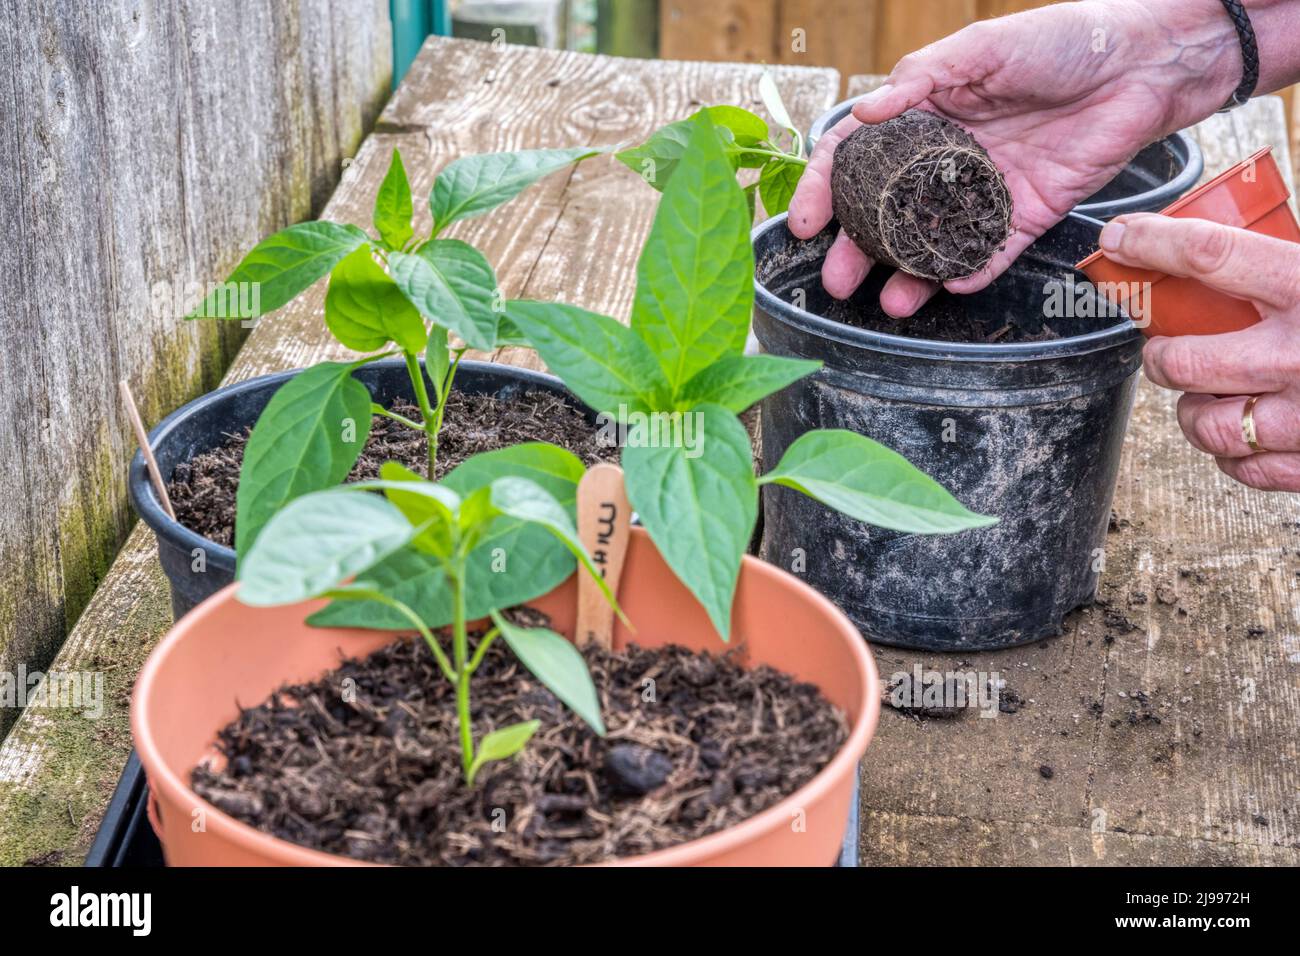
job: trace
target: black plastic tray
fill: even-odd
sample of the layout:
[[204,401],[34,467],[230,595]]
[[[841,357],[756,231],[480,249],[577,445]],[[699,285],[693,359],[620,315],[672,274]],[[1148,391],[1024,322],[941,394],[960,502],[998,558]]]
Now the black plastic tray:
[[[147,818],[148,787],[142,767],[136,754],[132,751],[85,862],[87,867],[159,867],[164,865],[162,849]],[[847,831],[836,867],[857,867],[859,823],[858,798],[858,783],[856,778]]]

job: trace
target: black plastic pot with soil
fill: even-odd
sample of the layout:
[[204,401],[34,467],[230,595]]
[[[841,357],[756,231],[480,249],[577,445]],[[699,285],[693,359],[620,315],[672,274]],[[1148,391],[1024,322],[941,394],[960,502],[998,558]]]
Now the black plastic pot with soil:
[[[1190,190],[1199,180],[1204,170],[1204,156],[1198,144],[1185,132],[1176,132],[1142,149],[1116,177],[1074,209],[1078,213],[1104,221],[1122,214],[1159,211]],[[821,136],[850,114],[856,98],[835,105],[812,124],[805,139],[807,150],[810,154]]]
[[1001,518],[996,526],[948,536],[907,535],[857,523],[785,488],[766,487],[764,557],[782,567],[801,569],[803,578],[834,600],[873,642],[944,651],[988,649],[1027,643],[1058,632],[1065,614],[1094,597],[1122,444],[1141,361],[1141,333],[1097,294],[1071,266],[1095,246],[1101,223],[1074,214],[1037,241],[998,281],[973,296],[938,295],[911,319],[895,320],[879,309],[879,293],[891,270],[878,266],[852,299],[836,301],[823,290],[819,270],[840,225],[835,222],[809,242],[793,237],[783,215],[767,221],[753,232],[757,273],[754,332],[766,353],[823,360],[824,369],[763,401],[761,451],[769,468],[798,436],[811,428],[844,428],[866,435],[899,452],[973,510]]
[[[299,372],[291,371],[251,379],[213,391],[185,405],[157,424],[149,439],[178,518],[173,521],[158,501],[140,452],[133,458],[128,485],[132,505],[157,536],[160,560],[169,579],[174,617],[178,618],[234,580],[236,555],[233,546],[236,489],[246,436],[277,389]],[[528,441],[548,441],[566,448],[588,463],[604,459],[616,460],[618,449],[600,444],[595,425],[596,414],[581,403],[553,375],[502,365],[463,360],[459,367],[440,437],[439,473],[443,474],[473,454]],[[393,459],[422,474],[427,468],[425,436],[384,417],[375,416],[364,451],[348,480],[375,478],[382,462]],[[418,418],[411,380],[402,359],[390,359],[364,365],[353,374],[368,388],[374,402]]]

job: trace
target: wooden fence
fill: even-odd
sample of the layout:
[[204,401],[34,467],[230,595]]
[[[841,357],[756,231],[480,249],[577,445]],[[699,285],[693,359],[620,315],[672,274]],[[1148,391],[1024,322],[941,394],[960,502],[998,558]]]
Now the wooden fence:
[[[0,302],[0,673],[46,666],[117,552],[132,520],[125,496],[125,475],[134,444],[118,404],[116,382],[128,378],[149,422],[217,384],[242,335],[237,323],[183,322],[187,287],[219,278],[262,235],[313,215],[331,194],[345,157],[351,156],[388,96],[392,70],[388,0],[114,0],[93,4],[33,0],[0,6],[0,64],[6,101],[0,118],[0,273],[6,284]],[[0,700],[0,738],[18,713]]]
[[[887,73],[900,57],[976,21],[1043,6],[1054,0],[703,0],[660,0],[660,53],[665,58],[695,60],[733,60],[835,67],[843,78],[862,73]],[[1283,93],[1291,123],[1292,155],[1300,158],[1300,100],[1293,87]]]

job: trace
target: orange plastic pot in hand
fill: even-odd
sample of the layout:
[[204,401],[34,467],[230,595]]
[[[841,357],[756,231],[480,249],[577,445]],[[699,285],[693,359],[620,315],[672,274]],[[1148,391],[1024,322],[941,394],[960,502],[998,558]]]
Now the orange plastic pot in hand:
[[[1214,334],[1240,330],[1259,322],[1261,317],[1252,303],[1213,289],[1194,278],[1176,276],[1119,265],[1098,251],[1077,265],[1097,287],[1116,290],[1115,299],[1127,306],[1134,295],[1142,295],[1142,307],[1129,310],[1146,335]],[[1203,219],[1294,242],[1300,242],[1300,224],[1288,203],[1290,193],[1269,147],[1265,148],[1167,207],[1160,214],[1180,218]]]
[[[881,691],[873,658],[857,630],[833,604],[790,574],[745,556],[734,603],[732,645],[719,641],[704,612],[670,570],[644,531],[634,528],[618,600],[637,629],[632,635],[619,623],[614,638],[616,648],[632,640],[646,648],[674,644],[715,653],[738,646],[747,665],[766,664],[814,684],[847,715],[851,733],[842,749],[810,782],[779,803],[722,832],[642,856],[611,861],[621,865],[830,865],[838,854],[849,813],[857,766],[878,725]],[[188,785],[192,768],[213,754],[218,730],[238,716],[238,706],[258,703],[283,684],[312,680],[338,666],[341,657],[361,657],[395,639],[390,632],[310,628],[304,620],[324,603],[319,601],[278,608],[250,608],[236,601],[234,584],[201,603],[172,628],[149,657],[133,692],[131,717],[135,743],[150,784],[150,816],[170,865],[347,865],[356,861],[290,844],[236,820],[200,798]],[[531,605],[551,616],[553,629],[572,637],[575,620],[576,585],[573,577]]]

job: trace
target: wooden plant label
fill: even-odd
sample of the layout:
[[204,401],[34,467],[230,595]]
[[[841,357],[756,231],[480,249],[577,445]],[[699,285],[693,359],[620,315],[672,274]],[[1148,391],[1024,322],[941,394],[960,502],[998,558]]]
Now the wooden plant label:
[[177,520],[158,466],[148,439],[148,434],[135,402],[127,381],[122,379],[119,383],[119,391],[126,413],[134,431],[145,461],[148,475],[164,510],[172,520]]
[[[630,533],[631,510],[625,490],[623,472],[617,464],[601,463],[590,468],[578,484],[577,509],[579,538],[611,591],[617,596]],[[612,646],[614,612],[597,584],[588,573],[579,567],[576,642],[580,647],[594,640],[606,649]]]

